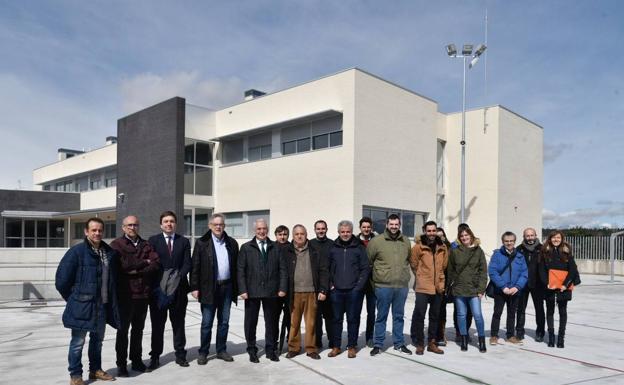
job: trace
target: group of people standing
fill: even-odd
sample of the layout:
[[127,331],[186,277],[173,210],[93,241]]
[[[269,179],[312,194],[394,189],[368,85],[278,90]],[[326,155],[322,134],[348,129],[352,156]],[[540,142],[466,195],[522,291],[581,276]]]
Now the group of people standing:
[[[197,364],[207,365],[214,321],[217,317],[215,357],[228,362],[235,360],[227,351],[230,309],[241,298],[244,302],[244,332],[250,363],[260,362],[256,331],[261,306],[265,325],[265,358],[277,362],[287,342],[287,359],[303,353],[313,359],[320,359],[324,323],[330,350],[327,357],[336,357],[343,352],[342,337],[345,315],[347,326],[346,352],[350,359],[357,356],[361,312],[365,298],[367,311],[365,337],[371,356],[379,355],[384,345],[388,315],[392,313],[392,338],[395,351],[412,355],[404,340],[404,311],[412,272],[414,276],[415,304],[409,333],[418,356],[428,352],[443,354],[442,346],[446,346],[446,303],[454,303],[454,324],[462,352],[468,349],[470,321],[473,317],[477,328],[479,352],[486,351],[481,299],[487,291],[494,299],[490,344],[498,344],[498,331],[503,308],[507,306],[507,341],[520,344],[524,336],[525,310],[530,293],[536,310],[536,341],[544,341],[546,319],[548,327],[548,346],[554,346],[553,310],[557,304],[560,319],[557,346],[563,348],[567,307],[573,287],[580,282],[574,260],[561,232],[553,232],[541,246],[533,229],[525,229],[522,245],[515,248],[515,234],[507,232],[502,235],[503,246],[493,254],[489,267],[479,241],[467,224],[460,224],[456,241],[450,244],[444,231],[432,221],[426,222],[413,247],[407,236],[401,233],[401,218],[393,213],[388,217],[383,234],[373,233],[373,221],[365,216],[359,222],[360,234],[354,236],[354,224],[346,219],[337,224],[338,239],[327,239],[327,223],[321,219],[314,224],[315,238],[309,239],[305,225],[294,225],[289,243],[289,229],[282,225],[275,229],[275,241],[270,239],[267,222],[261,218],[254,222],[254,237],[239,248],[237,241],[226,233],[225,217],[221,214],[211,215],[207,233],[196,241],[192,254],[189,240],[175,232],[177,220],[176,214],[168,210],[160,215],[161,232],[145,240],[139,236],[139,219],[135,216],[124,217],[122,227],[124,235],[108,245],[102,241],[104,223],[97,217],[86,222],[84,242],[70,248],[60,262],[56,276],[56,288],[67,302],[63,317],[63,324],[72,330],[68,359],[71,385],[83,385],[81,358],[87,332],[89,336],[89,380],[115,380],[101,368],[101,350],[106,324],[116,328],[117,376],[128,376],[128,356],[133,371],[146,372],[159,368],[167,314],[171,322],[176,363],[182,367],[189,367],[186,355],[185,318],[189,292],[200,304],[202,316]],[[148,308],[152,325],[150,361],[146,366],[142,359],[142,336]],[[424,320],[429,313],[428,337],[425,345]],[[302,350],[301,321],[305,327]]]

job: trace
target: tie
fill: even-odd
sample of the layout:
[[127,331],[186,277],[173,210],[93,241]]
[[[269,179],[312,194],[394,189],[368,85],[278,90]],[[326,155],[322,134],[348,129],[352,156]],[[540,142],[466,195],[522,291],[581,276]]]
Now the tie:
[[261,253],[263,257],[264,263],[268,262],[267,261],[267,256],[266,249],[265,245],[266,241],[261,241]]
[[172,238],[171,236],[167,236],[168,240],[168,243],[167,243],[169,255],[170,257],[172,254]]

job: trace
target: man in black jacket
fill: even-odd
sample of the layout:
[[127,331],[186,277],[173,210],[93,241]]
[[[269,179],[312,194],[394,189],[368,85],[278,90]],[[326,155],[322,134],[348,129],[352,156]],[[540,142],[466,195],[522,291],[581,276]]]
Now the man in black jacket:
[[187,276],[191,268],[191,249],[189,240],[181,235],[175,233],[177,220],[176,214],[171,211],[165,211],[160,216],[160,225],[162,232],[149,238],[149,243],[159,256],[161,267],[156,284],[161,288],[160,284],[163,277],[176,276],[180,279],[177,287],[172,288],[173,294],[163,302],[163,297],[167,297],[167,293],[153,293],[149,306],[152,328],[150,360],[149,370],[154,370],[160,366],[159,358],[163,351],[163,341],[165,324],[168,312],[173,331],[173,343],[175,351],[176,363],[184,368],[189,366],[186,356],[185,318],[188,301],[189,286]]
[[525,333],[525,313],[529,295],[531,295],[535,310],[536,324],[537,325],[535,337],[536,342],[542,342],[545,334],[545,322],[544,299],[546,284],[541,281],[538,269],[538,259],[542,246],[537,237],[535,229],[531,228],[526,228],[523,233],[523,242],[517,249],[525,258],[528,269],[528,281],[527,290],[523,290],[519,299],[517,314],[516,334],[518,339],[523,340]]
[[241,247],[238,260],[238,281],[240,296],[245,302],[244,330],[249,358],[252,363],[258,363],[258,349],[256,345],[256,330],[260,308],[262,304],[265,326],[265,345],[266,357],[272,361],[279,361],[276,351],[277,346],[279,315],[280,311],[279,298],[286,296],[288,277],[286,261],[278,246],[267,237],[268,227],[264,219],[260,218],[255,221],[254,225],[255,237]]
[[[334,347],[331,341],[335,341],[333,334],[333,329],[332,325],[333,319],[333,311],[330,299],[318,303],[315,328],[316,328],[316,344],[319,350],[322,350],[323,346],[322,342],[323,330],[323,319],[325,322],[325,328],[327,333],[328,343],[330,348]],[[326,236],[328,228],[326,223],[323,219],[315,221],[314,228],[316,238],[310,240],[311,246],[318,250],[318,251],[322,257],[328,260],[329,256],[329,252],[333,246],[334,242]]]
[[221,214],[215,213],[210,217],[209,224],[210,230],[196,242],[193,253],[193,268],[191,274],[191,293],[194,298],[198,299],[201,305],[202,317],[198,365],[206,365],[211,339],[213,322],[216,314],[218,319],[216,346],[217,357],[227,362],[232,362],[233,358],[226,350],[226,344],[229,327],[229,321],[231,302],[237,303],[237,288],[236,269],[239,248],[237,242],[225,233],[225,217]]
[[307,239],[307,232],[303,224],[294,225],[292,246],[284,250],[287,255],[289,287],[288,291],[291,314],[291,327],[289,335],[287,358],[292,358],[299,354],[301,349],[301,321],[303,316],[305,323],[305,349],[307,356],[313,359],[320,359],[316,344],[315,329],[317,302],[322,302],[326,300],[326,294],[328,290],[328,260],[319,253],[317,249],[311,246]]

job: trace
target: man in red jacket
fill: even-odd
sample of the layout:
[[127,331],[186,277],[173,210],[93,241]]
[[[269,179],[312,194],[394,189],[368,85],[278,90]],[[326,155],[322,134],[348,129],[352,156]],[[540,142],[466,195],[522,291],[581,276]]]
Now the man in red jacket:
[[124,235],[111,243],[111,247],[118,252],[119,256],[118,303],[121,323],[116,336],[116,362],[118,370],[118,376],[125,377],[129,375],[127,367],[128,345],[128,332],[131,325],[130,352],[129,357],[132,363],[132,369],[139,372],[149,371],[142,359],[142,344],[143,332],[148,306],[150,292],[156,280],[156,273],[159,268],[159,257],[148,242],[138,235],[139,221],[136,216],[129,216],[123,219],[122,228]]

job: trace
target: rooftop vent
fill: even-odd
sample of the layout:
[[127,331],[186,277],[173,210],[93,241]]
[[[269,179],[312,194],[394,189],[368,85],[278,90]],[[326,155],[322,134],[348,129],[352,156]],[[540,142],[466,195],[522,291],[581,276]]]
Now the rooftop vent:
[[247,102],[247,100],[251,100],[264,95],[267,93],[254,89],[250,89],[244,92],[244,98]]
[[107,137],[106,138],[106,145],[114,144],[117,143],[117,137],[115,136],[109,136]]
[[58,155],[57,157],[59,161],[67,159],[75,156],[77,155],[82,154],[86,151],[75,150],[62,148],[58,148]]

